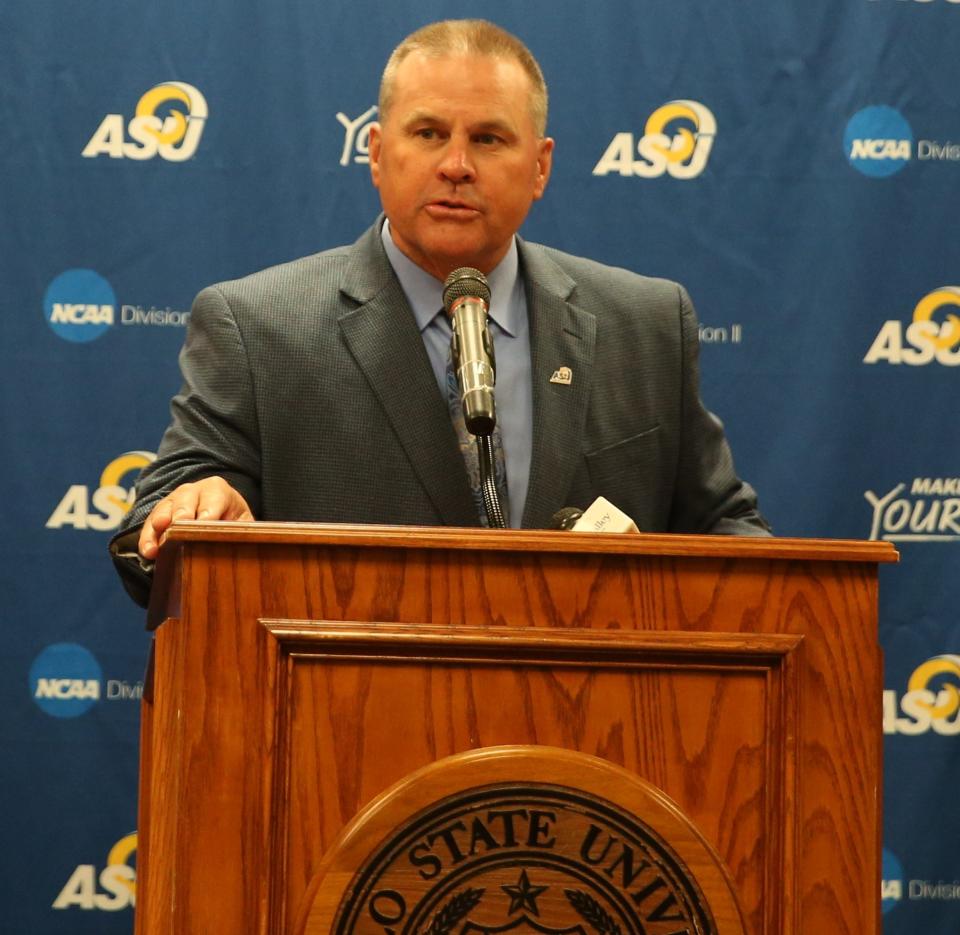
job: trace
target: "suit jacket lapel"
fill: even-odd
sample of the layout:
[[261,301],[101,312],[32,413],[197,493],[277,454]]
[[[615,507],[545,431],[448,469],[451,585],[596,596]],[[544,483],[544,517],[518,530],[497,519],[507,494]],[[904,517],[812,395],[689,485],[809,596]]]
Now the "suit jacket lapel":
[[359,304],[357,308],[340,317],[340,327],[348,346],[390,422],[413,469],[446,525],[475,526],[479,523],[462,457],[446,403],[442,398],[414,316],[383,249],[380,234],[381,219],[353,246],[340,290]]
[[[568,300],[576,283],[542,251],[521,241],[520,245],[530,323],[534,420],[531,472],[523,522],[526,528],[545,528],[558,508],[568,505],[566,496],[581,458],[581,447],[591,390],[596,334],[596,319],[594,315],[577,307]],[[568,367],[572,373],[570,384],[549,382],[560,367]]]

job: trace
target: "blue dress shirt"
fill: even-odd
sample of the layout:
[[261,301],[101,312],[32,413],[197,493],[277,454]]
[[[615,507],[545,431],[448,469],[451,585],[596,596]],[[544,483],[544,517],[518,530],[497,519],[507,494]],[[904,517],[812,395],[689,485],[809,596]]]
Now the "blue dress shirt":
[[[496,361],[495,393],[497,417],[503,443],[510,507],[510,526],[520,528],[527,495],[531,463],[533,406],[529,326],[524,285],[519,270],[518,250],[514,239],[506,256],[487,277],[491,290],[489,317]],[[385,221],[381,234],[386,253],[416,318],[442,397],[446,400],[446,371],[451,334],[450,322],[442,309],[443,284],[409,259],[394,243],[390,234],[389,222]]]

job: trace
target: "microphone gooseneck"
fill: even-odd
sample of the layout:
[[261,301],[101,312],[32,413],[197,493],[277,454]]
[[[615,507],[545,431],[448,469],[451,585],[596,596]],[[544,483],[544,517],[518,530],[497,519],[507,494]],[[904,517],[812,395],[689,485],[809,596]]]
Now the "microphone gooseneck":
[[496,483],[496,470],[492,436],[488,435],[478,435],[476,439],[481,479],[481,492],[485,511],[490,528],[507,528],[507,519],[502,506]]
[[507,523],[496,485],[496,466],[492,435],[497,424],[494,394],[495,380],[495,358],[487,320],[491,291],[485,276],[475,268],[463,267],[452,271],[444,283],[443,303],[452,325],[451,354],[460,394],[464,423],[468,432],[475,436],[480,474],[480,489],[485,512],[490,528],[505,528]]

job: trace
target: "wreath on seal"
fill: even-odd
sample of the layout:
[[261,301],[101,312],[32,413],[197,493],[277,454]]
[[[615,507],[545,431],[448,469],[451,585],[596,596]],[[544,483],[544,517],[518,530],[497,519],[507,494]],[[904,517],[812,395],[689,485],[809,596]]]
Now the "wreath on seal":
[[[424,935],[451,935],[457,926],[478,904],[484,893],[485,889],[467,889],[453,896],[438,912]],[[599,935],[622,935],[622,931],[615,921],[592,896],[582,891],[568,889],[563,892],[573,908],[595,931]]]

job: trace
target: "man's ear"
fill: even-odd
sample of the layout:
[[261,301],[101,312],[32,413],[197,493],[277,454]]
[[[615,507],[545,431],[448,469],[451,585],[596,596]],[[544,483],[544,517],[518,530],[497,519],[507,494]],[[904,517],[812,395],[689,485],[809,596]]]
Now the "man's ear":
[[369,162],[372,182],[375,187],[379,189],[380,171],[379,163],[381,150],[382,136],[380,124],[375,122],[370,125],[369,134]]
[[552,169],[552,158],[555,142],[553,138],[545,137],[538,142],[539,149],[537,162],[538,166],[538,172],[534,188],[534,199],[540,199],[544,194]]

